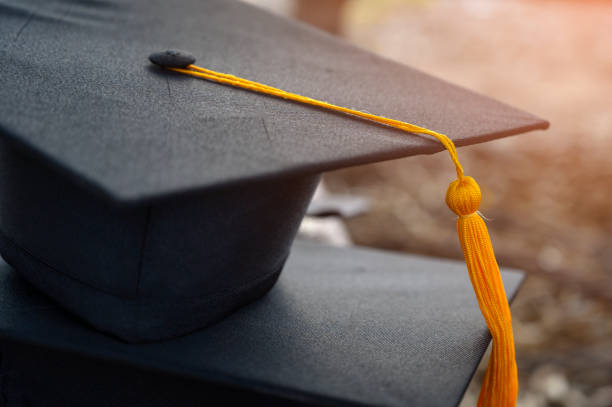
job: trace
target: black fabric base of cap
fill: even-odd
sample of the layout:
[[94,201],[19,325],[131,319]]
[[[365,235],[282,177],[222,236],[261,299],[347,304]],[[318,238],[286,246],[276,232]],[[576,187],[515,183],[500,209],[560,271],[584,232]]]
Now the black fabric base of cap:
[[169,199],[141,206],[121,207],[100,199],[59,174],[53,169],[23,154],[5,141],[0,141],[0,252],[12,266],[32,283],[59,303],[97,328],[130,342],[153,341],[174,337],[201,328],[265,293],[274,283],[288,255],[290,247],[319,179],[318,175],[255,183],[233,188],[218,188],[180,199]]
[[0,404],[7,407],[189,407],[216,406],[309,406],[310,402],[277,397],[231,386],[226,386],[203,382],[192,378],[170,375],[159,372],[123,366],[103,360],[91,361],[69,352],[55,350],[12,341],[1,341],[0,346],[0,353],[2,360],[0,367],[0,389],[8,405]]
[[[251,401],[269,404],[418,406],[456,406],[490,340],[463,263],[389,253],[361,248],[337,249],[298,241],[293,246],[291,254],[277,284],[261,299],[251,303],[216,324],[183,337],[157,343],[133,345],[124,343],[85,326],[42,296],[8,267],[0,261],[0,313],[1,391],[9,405],[46,406],[161,406],[230,405]],[[522,273],[505,270],[502,274],[508,297],[515,294],[523,278]]]
[[4,260],[18,269],[21,275],[46,294],[58,301],[58,303],[99,330],[114,335],[127,342],[155,341],[179,336],[204,327],[219,320],[242,306],[259,298],[272,288],[281,272],[284,262],[276,269],[262,275],[256,280],[217,294],[184,299],[179,297],[163,301],[150,298],[123,298],[100,291],[50,267],[32,256],[9,239],[0,230],[0,252]]

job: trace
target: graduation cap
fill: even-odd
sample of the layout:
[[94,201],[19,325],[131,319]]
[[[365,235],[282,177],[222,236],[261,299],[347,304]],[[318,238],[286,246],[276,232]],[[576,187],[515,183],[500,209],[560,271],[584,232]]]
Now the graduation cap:
[[[29,366],[27,346],[40,347],[51,361],[52,352],[68,352],[82,364],[101,359],[136,369],[132,379],[152,384],[163,374],[208,383],[207,391],[229,397],[224,387],[269,399],[324,403],[439,405],[458,401],[489,339],[465,275],[456,264],[357,249],[341,250],[292,243],[322,171],[444,149],[437,140],[336,111],[279,98],[272,92],[226,86],[189,77],[204,73],[193,62],[212,69],[218,83],[226,71],[252,82],[368,112],[449,134],[459,147],[549,126],[539,118],[354,47],[331,36],[235,1],[114,1],[30,0],[0,4],[0,252],[10,267],[1,266],[3,301],[0,305],[0,333],[13,361],[13,366]],[[117,372],[100,368],[98,377],[73,375],[70,380],[113,380]],[[52,304],[15,280],[12,269],[53,300]],[[48,379],[66,380],[71,371],[49,363]],[[148,54],[171,47],[186,49],[189,53],[161,53],[151,58],[166,69],[148,63]],[[506,275],[508,296],[516,291],[520,278],[513,274]],[[69,397],[48,386],[48,399]],[[100,334],[68,316],[64,311],[111,336]],[[24,368],[20,375],[33,389],[36,384]],[[165,342],[135,346],[124,342]],[[103,390],[97,400],[111,396]]]

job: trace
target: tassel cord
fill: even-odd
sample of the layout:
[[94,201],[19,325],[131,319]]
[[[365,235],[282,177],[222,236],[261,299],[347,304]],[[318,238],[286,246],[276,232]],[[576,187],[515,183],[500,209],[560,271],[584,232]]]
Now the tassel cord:
[[388,118],[336,105],[279,89],[232,75],[214,71],[194,65],[189,65],[185,68],[180,68],[166,67],[165,69],[216,82],[278,97],[285,99],[357,116],[369,120],[383,124],[408,132],[424,134],[434,137],[447,149],[455,166],[458,179],[462,179],[464,175],[463,169],[458,159],[455,145],[447,136],[429,129],[406,122]]

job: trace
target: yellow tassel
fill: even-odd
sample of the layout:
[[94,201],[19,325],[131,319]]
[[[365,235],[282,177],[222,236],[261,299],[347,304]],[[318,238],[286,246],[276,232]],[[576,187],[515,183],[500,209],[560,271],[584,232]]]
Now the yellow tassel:
[[466,176],[451,183],[447,191],[446,202],[450,209],[458,215],[457,224],[457,232],[473,287],[482,313],[493,338],[492,352],[478,402],[478,407],[508,407],[515,406],[518,392],[518,380],[510,310],[497,263],[485,223],[477,212],[481,199],[480,188],[473,178]]
[[357,116],[409,132],[426,134],[436,138],[448,151],[456,169],[458,179],[449,186],[446,198],[447,205],[459,216],[457,223],[457,229],[471,281],[482,313],[493,338],[492,352],[478,402],[478,407],[510,407],[515,405],[518,391],[518,383],[510,311],[499,271],[486,226],[477,212],[481,199],[480,188],[472,178],[464,175],[454,144],[446,135],[413,124],[347,108],[279,89],[250,80],[192,65],[182,68],[166,67],[166,69],[204,79],[323,108]]

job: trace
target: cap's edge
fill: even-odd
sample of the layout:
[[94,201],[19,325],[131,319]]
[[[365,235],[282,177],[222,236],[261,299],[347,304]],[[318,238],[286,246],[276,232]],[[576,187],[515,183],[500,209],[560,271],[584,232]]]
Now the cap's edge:
[[[366,407],[366,404],[356,403],[308,392],[291,389],[282,386],[274,385],[264,382],[258,382],[250,381],[216,371],[200,371],[196,373],[187,373],[183,367],[178,365],[168,365],[162,362],[149,361],[147,365],[137,367],[154,372],[173,375],[180,378],[208,381],[232,388],[246,388],[251,391],[285,398],[296,401],[310,401],[315,400],[336,406]],[[67,345],[59,341],[54,341],[50,343],[42,343],[33,338],[13,333],[0,328],[0,339],[24,344],[54,351],[65,352],[78,357],[93,358],[104,362],[133,368],[134,364],[126,360],[116,351],[111,354],[100,352],[93,352],[89,349]]]
[[[399,147],[395,146],[392,150],[367,154],[357,155],[350,158],[327,163],[315,164],[311,163],[293,166],[284,170],[282,174],[272,171],[238,179],[233,179],[188,187],[165,190],[159,192],[151,193],[126,190],[118,190],[62,163],[56,158],[33,146],[23,138],[14,136],[12,132],[0,123],[0,137],[4,137],[13,146],[26,155],[40,160],[81,187],[105,200],[112,205],[130,207],[146,205],[168,200],[178,199],[213,188],[230,188],[246,183],[276,179],[280,180],[302,175],[314,175],[338,169],[392,160],[419,155],[429,155],[443,151],[444,147],[440,144],[433,142],[429,145],[419,146],[419,152],[414,152],[414,146]],[[536,130],[545,130],[550,126],[550,122],[533,116],[534,122],[530,124],[510,129],[457,140],[453,140],[457,147],[474,145],[493,140],[525,133]]]
[[24,138],[17,137],[4,126],[0,122],[0,137],[4,137],[4,139],[9,145],[28,157],[39,160],[42,166],[48,166],[50,170],[57,171],[60,175],[65,176],[71,182],[97,196],[109,202],[121,205],[122,198],[94,179],[71,167],[61,163],[58,159],[33,145]]
[[[408,146],[402,148],[395,147],[390,151],[358,155],[351,158],[335,161],[331,163],[297,165],[287,169],[281,174],[274,172],[263,173],[253,176],[212,183],[206,185],[165,191],[165,192],[149,194],[114,193],[110,190],[98,185],[99,190],[104,191],[106,195],[120,204],[128,206],[148,204],[173,199],[177,199],[212,188],[231,188],[245,183],[275,179],[285,179],[301,175],[313,175],[344,168],[381,162],[421,155],[429,155],[441,152],[445,150],[441,144],[432,141],[431,145],[419,146],[419,152],[414,153],[414,147]],[[538,130],[547,130],[551,124],[547,121],[537,118],[537,121],[531,124],[503,131],[491,133],[463,139],[454,140],[457,147],[462,147],[480,144],[485,142]],[[452,176],[452,168],[449,163],[449,176]]]

